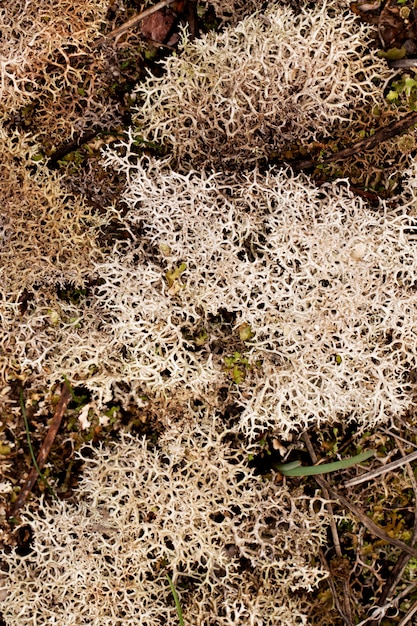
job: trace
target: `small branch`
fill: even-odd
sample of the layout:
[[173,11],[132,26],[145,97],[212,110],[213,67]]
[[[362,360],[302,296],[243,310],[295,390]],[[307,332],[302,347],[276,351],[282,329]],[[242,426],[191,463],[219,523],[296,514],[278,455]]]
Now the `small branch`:
[[322,549],[319,549],[319,556],[323,569],[327,570],[328,574],[328,579],[327,579],[333,598],[336,609],[343,620],[347,626],[352,626],[352,623],[348,617],[344,614],[344,610],[339,599],[333,575],[332,574],[325,555],[324,554]]
[[[352,626],[353,622],[352,613],[349,598],[349,587],[347,579],[343,581],[343,598],[340,602],[337,592],[336,586],[333,575],[325,557],[324,553],[320,552],[321,563],[325,563],[329,573],[329,584],[337,610],[345,623],[346,626]],[[332,504],[330,501],[325,504],[330,517],[330,525],[336,556],[340,559],[344,557],[341,549],[340,540],[334,515]],[[318,460],[309,436],[306,431],[302,436],[305,443],[313,464],[316,464]],[[329,492],[322,487],[323,495],[327,500],[330,500]]]
[[[383,606],[386,601],[391,595],[401,580],[404,570],[410,559],[410,555],[402,552],[386,580],[379,599],[378,600],[378,605]],[[414,546],[417,541],[417,482],[411,466],[409,462],[409,457],[413,455],[405,455],[403,447],[400,440],[396,436],[397,440],[397,445],[403,456],[401,460],[406,462],[406,467],[408,475],[414,491],[414,523],[413,534],[411,540],[411,545]],[[375,619],[370,622],[369,626],[378,626],[379,621]],[[399,605],[398,596],[395,600]]]
[[19,509],[23,506],[38,477],[38,469],[41,470],[44,466],[54,440],[56,436],[71,397],[71,390],[67,383],[64,384],[59,402],[57,406],[48,431],[37,457],[37,464],[38,468],[32,468],[24,486],[21,491],[16,501],[11,508],[8,515],[9,517],[14,517]]
[[339,501],[343,506],[351,511],[355,516],[367,529],[370,533],[386,542],[387,543],[394,546],[412,556],[417,558],[417,550],[397,539],[391,537],[365,514],[359,507],[352,503],[329,484],[326,480],[319,476],[314,477],[322,489],[327,489],[331,497]]
[[388,65],[390,68],[397,69],[404,69],[408,68],[415,67],[417,66],[417,59],[413,59],[407,58],[408,59],[403,59],[388,61]]
[[411,619],[417,612],[417,600],[412,606],[404,617],[398,625],[399,626],[404,626],[409,623]]
[[369,626],[379,626],[382,620],[386,615],[388,609],[393,608],[398,608],[400,601],[409,595],[416,589],[417,583],[414,582],[409,585],[399,594],[393,599],[388,602],[382,606],[372,607],[371,611],[370,616],[366,618],[357,624],[357,626],[365,626],[366,624]]
[[102,37],[93,43],[93,47],[98,47],[107,41],[113,38],[117,38],[135,26],[141,21],[154,13],[171,4],[176,0],[163,0],[153,6],[147,9],[134,16],[119,27]]
[[198,21],[197,12],[197,4],[196,0],[188,0],[186,7],[186,15],[189,26],[190,32],[190,40],[197,38],[199,33]]
[[354,486],[370,480],[385,474],[406,464],[412,461],[417,460],[417,450],[403,457],[392,462],[370,471],[365,473],[344,483],[345,488]]
[[76,150],[93,139],[97,136],[99,131],[89,130],[81,134],[76,138],[58,148],[49,158],[47,162],[47,167],[52,170],[58,168],[59,162],[62,159],[67,155]]
[[393,138],[417,123],[417,111],[413,111],[408,114],[399,120],[396,120],[375,132],[373,136],[365,138],[338,152],[319,161],[310,159],[302,159],[287,163],[293,170],[298,171],[312,168],[322,164],[326,164],[345,159],[353,155],[363,151],[368,151],[383,142]]

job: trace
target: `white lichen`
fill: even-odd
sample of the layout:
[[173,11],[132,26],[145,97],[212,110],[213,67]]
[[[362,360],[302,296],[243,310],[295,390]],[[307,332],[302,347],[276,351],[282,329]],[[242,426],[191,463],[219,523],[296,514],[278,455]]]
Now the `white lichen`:
[[[240,427],[251,442],[266,429],[273,429],[281,438],[306,427],[340,419],[355,419],[366,428],[408,409],[413,398],[408,375],[416,366],[417,343],[415,285],[417,270],[417,255],[411,234],[414,222],[408,208],[416,201],[415,177],[411,175],[405,205],[395,210],[382,205],[379,211],[370,210],[340,181],[317,188],[304,176],[295,177],[283,171],[237,175],[177,174],[161,161],[132,160],[128,140],[122,157],[117,151],[107,157],[107,166],[119,169],[129,182],[122,199],[128,210],[119,220],[131,239],[115,246],[103,260],[89,258],[84,280],[91,276],[88,292],[76,301],[60,298],[45,287],[32,291],[25,315],[18,315],[18,303],[4,310],[4,337],[5,369],[13,363],[32,373],[33,380],[55,383],[64,374],[92,389],[99,408],[111,399],[115,384],[125,381],[138,401],[143,394],[153,397],[180,392],[191,398],[203,396],[216,406],[220,387],[227,386],[229,402],[237,402],[242,408]],[[233,379],[233,357],[238,371]]]
[[159,79],[153,76],[139,85],[136,92],[141,104],[137,107],[136,122],[140,136],[147,141],[163,145],[172,153],[176,167],[184,171],[202,166],[224,169],[246,168],[272,156],[296,140],[306,141],[329,135],[337,125],[383,101],[378,85],[387,77],[387,64],[368,52],[369,26],[357,22],[353,13],[335,9],[333,2],[319,2],[314,9],[300,8],[297,15],[289,7],[272,4],[264,13],[248,17],[220,33],[212,33],[192,42],[184,42],[182,51],[163,62],[164,73]]
[[40,511],[23,519],[33,527],[34,539],[31,553],[23,557],[14,552],[4,557],[5,573],[1,580],[0,597],[5,597],[0,607],[9,626],[77,625],[102,626],[130,625],[157,626],[177,623],[176,612],[165,572],[169,572],[180,596],[185,623],[197,626],[245,626],[249,624],[271,626],[281,623],[296,626],[307,623],[300,605],[302,598],[326,576],[312,561],[324,539],[327,516],[321,499],[290,492],[281,485],[263,481],[249,470],[242,454],[228,443],[231,433],[207,411],[201,411],[168,430],[154,449],[132,437],[123,436],[121,442],[105,448],[83,450],[86,463],[82,483],[76,494],[77,504],[41,505]]
[[[84,449],[85,471],[75,502],[44,504],[23,518],[35,531],[30,554],[5,554],[0,586],[1,607],[8,626],[155,625],[178,623],[165,571],[169,572],[178,591],[186,622],[198,626],[266,626],[307,624],[306,595],[325,575],[313,560],[325,538],[327,520],[322,500],[257,477],[247,464],[247,451],[259,448],[259,436],[268,430],[282,440],[311,426],[354,418],[360,428],[369,428],[410,408],[416,395],[409,376],[417,367],[417,328],[415,222],[417,175],[411,170],[401,198],[371,211],[343,180],[316,187],[307,177],[276,169],[262,172],[257,165],[293,142],[319,138],[381,100],[377,82],[385,79],[385,66],[366,52],[368,29],[344,11],[335,14],[336,2],[325,2],[298,15],[280,5],[185,46],[181,53],[166,60],[163,79],[151,78],[136,90],[142,101],[135,118],[143,140],[163,144],[171,156],[167,162],[137,157],[138,127],[103,159],[106,167],[127,183],[118,207],[95,211],[65,188],[62,178],[47,169],[32,139],[0,129],[2,175],[0,229],[0,370],[4,379],[19,377],[29,386],[54,386],[63,376],[91,391],[91,401],[81,414],[81,425],[90,426],[90,411],[105,424],[105,403],[164,408],[156,419],[165,430],[155,447],[126,435],[114,446]],[[34,19],[31,2],[15,5],[25,21],[13,24],[11,2],[0,13],[0,23],[5,29],[1,81],[4,120],[41,96],[59,100],[61,88],[77,90],[82,74],[68,62],[69,45],[77,33],[74,55],[83,54],[101,30],[106,2],[71,3],[53,20],[55,7],[43,0]],[[122,236],[100,238],[102,229],[110,219]],[[43,133],[50,113],[58,136],[61,119],[45,107]],[[225,415],[233,404],[234,425],[226,425]],[[73,132],[73,108],[65,124]],[[243,5],[231,0],[224,7]]]

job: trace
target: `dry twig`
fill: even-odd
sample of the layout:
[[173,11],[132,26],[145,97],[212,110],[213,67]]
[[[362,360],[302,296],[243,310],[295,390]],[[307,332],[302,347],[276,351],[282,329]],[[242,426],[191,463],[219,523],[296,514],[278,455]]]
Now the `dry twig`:
[[408,463],[412,461],[417,460],[417,451],[416,451],[385,465],[380,466],[380,467],[365,473],[346,482],[344,487],[351,487],[357,485],[375,478],[379,476],[383,475]]
[[[340,601],[337,593],[336,586],[331,570],[327,562],[325,555],[321,551],[320,558],[329,573],[329,583],[337,610],[347,626],[353,625],[351,608],[349,598],[349,588],[347,579],[343,581],[343,606]],[[327,502],[326,506],[330,517],[330,525],[336,556],[341,559],[343,558],[341,546],[336,523],[331,502]],[[302,436],[313,463],[316,464],[318,460],[309,436],[306,431]],[[327,489],[323,489],[323,496],[330,501],[330,496]]]
[[417,557],[417,550],[399,540],[389,536],[387,533],[374,522],[357,506],[351,502],[330,485],[325,479],[319,476],[314,477],[322,489],[326,489],[332,498],[339,501],[343,506],[351,511],[355,516],[367,529],[370,533],[387,543],[396,547],[414,557]]
[[311,159],[302,159],[287,163],[293,170],[298,171],[312,168],[322,164],[326,164],[345,159],[360,152],[370,150],[381,143],[398,135],[417,123],[417,111],[412,111],[399,120],[396,120],[375,132],[371,137],[367,137],[336,153],[319,161]]
[[[400,581],[405,568],[411,557],[409,554],[402,552],[395,565],[392,569],[383,587],[380,598],[378,600],[378,605],[382,607],[388,598],[392,593]],[[417,482],[410,464],[410,457],[413,457],[416,453],[405,455],[402,445],[397,437],[397,445],[403,455],[402,461],[406,464],[406,468],[413,488],[415,501],[414,508],[414,524],[413,533],[411,541],[411,545],[414,546],[417,541]],[[377,619],[370,622],[369,626],[377,626],[379,622]],[[398,599],[396,599],[391,602],[394,602]]]
[[339,614],[344,621],[347,626],[352,626],[352,622],[346,616],[338,596],[335,581],[325,555],[322,549],[319,549],[319,556],[321,563],[322,567],[328,572],[328,576],[327,581],[329,585],[332,595],[335,606]]
[[415,602],[414,602],[412,606],[404,617],[398,625],[399,626],[404,626],[409,623],[410,623],[411,618],[417,613],[417,601]]
[[[40,471],[44,466],[47,458],[58,431],[67,407],[71,397],[71,390],[68,384],[64,383],[60,399],[56,409],[46,436],[37,457],[37,464]],[[14,517],[19,509],[23,506],[39,475],[38,470],[34,467],[31,471],[17,499],[11,508],[8,515],[9,517]]]
[[93,47],[98,47],[107,41],[111,39],[116,39],[129,30],[135,26],[141,21],[163,8],[172,4],[176,0],[163,0],[153,6],[137,14],[128,20],[123,24],[95,42],[94,41]]
[[414,591],[417,585],[417,583],[411,583],[394,599],[381,606],[372,607],[370,616],[366,618],[357,624],[357,626],[366,626],[364,625],[372,626],[372,624],[380,624],[382,619],[386,616],[387,611],[391,608],[398,608],[400,602]]

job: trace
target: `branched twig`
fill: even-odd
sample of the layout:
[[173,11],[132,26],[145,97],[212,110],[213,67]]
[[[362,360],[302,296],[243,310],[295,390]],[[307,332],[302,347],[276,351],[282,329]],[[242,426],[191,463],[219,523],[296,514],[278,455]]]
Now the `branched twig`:
[[406,624],[410,623],[411,618],[417,613],[417,601],[415,602],[414,602],[412,606],[404,617],[398,625],[399,626],[406,626]]
[[171,4],[176,0],[163,0],[153,6],[147,9],[134,16],[120,26],[93,43],[93,47],[98,47],[108,40],[113,38],[117,38],[135,26],[141,21],[154,13]]
[[47,167],[50,169],[56,169],[59,165],[59,161],[72,152],[79,148],[84,144],[87,143],[96,137],[99,131],[92,130],[88,130],[81,134],[77,137],[71,141],[59,147],[49,158],[47,162]]
[[399,120],[396,120],[375,132],[371,137],[367,137],[336,153],[319,161],[311,159],[302,159],[287,163],[293,170],[298,171],[312,168],[322,164],[326,164],[345,159],[348,157],[363,151],[367,151],[372,149],[381,143],[398,135],[417,123],[417,111],[412,111]]
[[190,40],[194,39],[198,37],[199,31],[197,11],[197,0],[188,0],[186,7],[186,15],[189,26],[190,34]]
[[417,550],[399,540],[389,536],[387,533],[374,522],[358,507],[352,503],[329,484],[326,480],[319,476],[314,477],[322,489],[326,489],[332,498],[339,500],[341,504],[352,512],[367,529],[372,534],[387,543],[394,546],[399,549],[414,557],[417,557]]
[[17,499],[9,511],[9,518],[15,516],[17,512],[24,504],[38,477],[38,473],[44,466],[49,453],[61,423],[68,404],[71,398],[71,390],[68,384],[64,383],[60,399],[51,422],[49,429],[37,457],[37,466],[32,469]]
[[53,497],[57,500],[57,496],[45,477],[42,473],[41,469],[38,464],[33,448],[31,440],[29,427],[22,389],[20,389],[19,396],[21,409],[25,427],[27,437],[27,441],[31,458],[34,466],[37,472],[39,477],[44,483]]
[[416,449],[417,451],[417,445],[411,441],[395,433],[393,433],[390,429],[382,428],[381,426],[380,431],[383,432],[393,438],[395,438],[396,441],[400,441],[404,443],[408,446],[410,446]]
[[[392,593],[400,581],[406,566],[410,559],[410,555],[402,552],[395,565],[392,569],[383,587],[380,598],[378,600],[378,605],[383,606],[387,599]],[[417,482],[410,464],[410,459],[415,453],[409,455],[405,455],[403,447],[397,437],[397,445],[403,455],[401,460],[406,464],[406,468],[413,488],[415,501],[414,508],[414,524],[413,533],[411,541],[411,545],[414,546],[417,541]],[[377,626],[379,622],[376,620],[372,620],[368,626]]]
[[322,549],[319,549],[319,556],[321,563],[322,567],[327,571],[329,575],[327,579],[330,589],[332,593],[333,599],[336,609],[341,617],[344,621],[347,626],[352,626],[351,620],[344,614],[344,610],[339,599],[333,575],[327,561]]
[[[348,580],[343,580],[343,607],[338,597],[336,587],[331,570],[327,563],[325,555],[321,551],[320,558],[325,565],[329,573],[329,584],[337,610],[347,626],[352,626],[353,622],[349,597]],[[331,502],[327,502],[326,507],[330,517],[330,525],[336,556],[341,559],[343,556],[338,533]],[[309,436],[306,431],[302,436],[313,463],[316,464],[318,460]],[[323,489],[323,495],[327,500],[331,500],[327,489]]]
[[413,67],[417,67],[417,59],[412,59],[406,58],[408,59],[403,59],[388,61],[388,66],[393,69],[404,69]]
[[392,600],[381,606],[372,607],[370,616],[366,618],[357,624],[357,626],[372,626],[373,624],[380,625],[381,621],[386,615],[387,611],[391,608],[398,608],[401,601],[408,596],[416,589],[417,583],[410,583],[402,592],[398,594],[396,598]]
[[386,465],[380,466],[380,467],[365,473],[346,482],[344,487],[350,487],[368,481],[400,467],[417,459],[417,450],[415,452],[396,460]]

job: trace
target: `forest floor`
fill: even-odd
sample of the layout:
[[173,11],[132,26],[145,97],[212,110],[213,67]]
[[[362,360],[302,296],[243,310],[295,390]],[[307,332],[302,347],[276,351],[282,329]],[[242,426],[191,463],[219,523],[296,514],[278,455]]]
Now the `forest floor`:
[[[311,624],[317,626],[365,623],[370,626],[415,623],[417,611],[417,553],[403,551],[397,542],[417,547],[417,483],[414,473],[415,461],[407,456],[417,451],[417,412],[410,413],[366,434],[350,422],[308,431],[293,446],[292,460],[298,459],[308,464],[352,456],[359,450],[374,449],[378,452],[370,462],[327,476],[328,484],[311,477],[282,478],[297,485],[303,483],[312,494],[330,485],[332,523],[328,532],[328,544],[321,554],[322,564],[330,575],[311,596]],[[19,513],[24,501],[18,501],[33,468],[33,455],[47,452],[42,472],[46,481],[38,480],[26,490],[27,501],[34,507],[41,494],[48,498],[49,481],[60,499],[73,500],[83,464],[74,456],[84,443],[114,440],[122,430],[157,439],[156,406],[125,408],[116,402],[108,410],[105,423],[84,415],[83,408],[89,403],[89,391],[82,387],[71,388],[65,383],[53,390],[22,393],[22,379],[11,377],[3,391],[1,460],[4,479],[14,484],[12,492],[2,494],[0,547],[5,550],[16,545],[22,554],[31,547],[31,528],[19,524]],[[192,38],[223,26],[212,9],[201,9],[196,1],[170,3],[142,20],[132,21],[142,9],[139,2],[116,2],[109,11],[107,32],[102,35],[115,41],[113,61],[118,73],[106,86],[106,96],[117,114],[103,125],[96,123],[51,148],[45,138],[43,147],[50,169],[59,171],[67,180],[68,189],[75,191],[84,185],[85,173],[96,184],[85,186],[87,202],[95,209],[114,200],[122,184],[115,175],[103,170],[100,163],[100,148],[117,140],[132,121],[132,89],[149,72],[160,73],[159,60],[175,52],[183,27],[187,26]],[[399,110],[386,117],[387,125],[414,114],[417,108],[417,80],[407,85],[403,74],[417,67],[417,12],[412,2],[389,0],[385,2],[354,2],[352,8],[359,18],[375,25],[375,46],[397,70],[397,86],[388,85],[386,91],[397,92]],[[380,173],[365,180],[360,166],[362,137],[354,131],[346,133],[344,143],[314,146],[309,154],[291,150],[288,160],[311,175],[317,184],[340,175],[350,178],[354,190],[372,206],[377,206],[380,198],[389,199],[392,192],[386,182],[399,164],[390,165],[381,177],[377,146],[389,136],[378,135],[374,148],[368,145],[368,173],[374,170]],[[266,478],[272,471],[283,444],[266,434],[262,442],[262,452],[251,462]],[[10,123],[19,130],[32,133],[38,124],[36,107],[25,107]],[[80,294],[70,286],[59,295],[65,301],[76,301]],[[411,116],[402,129],[414,142],[417,136]],[[370,469],[376,473],[361,483],[357,479]],[[102,237],[110,239],[116,235],[110,224]],[[367,520],[381,528],[382,535],[376,536]],[[383,473],[383,467],[397,460],[399,466]],[[334,155],[347,149],[352,152],[337,159]],[[46,438],[51,424],[58,428]],[[22,298],[22,315],[28,303]],[[392,108],[398,104],[392,95]]]

